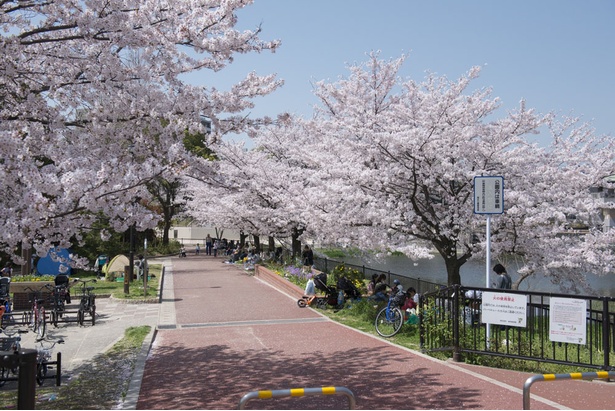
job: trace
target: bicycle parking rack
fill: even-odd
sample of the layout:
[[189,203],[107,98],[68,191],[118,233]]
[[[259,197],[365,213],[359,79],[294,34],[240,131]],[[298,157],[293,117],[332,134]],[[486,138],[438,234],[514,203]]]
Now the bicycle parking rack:
[[[44,364],[48,366],[56,366],[56,371],[55,375],[51,375],[42,377],[43,380],[51,379],[55,379],[55,385],[60,387],[61,383],[61,354],[59,351],[56,355],[56,361],[45,362]],[[19,381],[19,377],[18,376],[14,377],[10,377],[1,379],[6,382],[13,381]]]
[[615,379],[615,371],[601,371],[597,372],[574,373],[564,374],[546,374],[536,375],[528,378],[524,384],[523,391],[523,410],[530,410],[530,390],[533,383],[540,381],[550,381],[572,379],[584,380],[603,379]]
[[299,388],[279,390],[265,390],[249,392],[249,393],[243,396],[239,403],[239,409],[243,410],[248,402],[255,399],[264,399],[286,397],[301,397],[307,395],[328,395],[341,394],[347,397],[349,402],[349,409],[354,409],[356,406],[356,400],[354,394],[348,388],[342,387],[322,387],[320,388]]
[[37,358],[37,351],[33,349],[23,349],[16,353],[12,351],[0,351],[0,367],[13,368],[19,367],[18,389],[17,400],[17,409],[35,409],[36,382]]

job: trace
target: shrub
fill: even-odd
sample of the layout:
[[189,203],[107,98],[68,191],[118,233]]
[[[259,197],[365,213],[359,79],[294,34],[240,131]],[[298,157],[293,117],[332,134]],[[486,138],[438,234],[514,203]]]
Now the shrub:
[[351,281],[359,290],[363,295],[366,291],[366,288],[363,273],[356,269],[350,268],[345,266],[345,264],[340,264],[334,268],[331,272],[332,276],[336,282],[342,277],[345,277]]

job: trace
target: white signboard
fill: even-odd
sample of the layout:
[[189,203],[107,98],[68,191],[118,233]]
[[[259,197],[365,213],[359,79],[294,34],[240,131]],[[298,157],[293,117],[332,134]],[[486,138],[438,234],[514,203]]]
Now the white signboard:
[[474,214],[502,214],[504,211],[504,184],[503,177],[499,176],[478,176],[474,178]]
[[585,344],[586,340],[586,314],[587,306],[585,300],[553,297],[550,300],[550,340],[556,342],[561,342],[581,344]]
[[488,292],[483,292],[482,297],[482,321],[483,323],[517,327],[525,327],[527,315],[527,295],[506,293]]

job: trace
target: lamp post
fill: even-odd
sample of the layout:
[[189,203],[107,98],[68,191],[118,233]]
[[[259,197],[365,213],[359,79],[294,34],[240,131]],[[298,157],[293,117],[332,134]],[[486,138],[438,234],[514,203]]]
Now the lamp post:
[[124,294],[128,295],[129,293],[130,283],[132,279],[134,272],[134,233],[135,225],[134,223],[130,226],[129,237],[129,264],[128,269],[124,274]]

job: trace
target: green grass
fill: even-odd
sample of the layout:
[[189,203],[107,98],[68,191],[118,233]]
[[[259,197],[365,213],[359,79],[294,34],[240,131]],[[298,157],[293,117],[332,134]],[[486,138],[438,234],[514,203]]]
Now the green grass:
[[[335,321],[350,327],[372,335],[379,336],[376,332],[374,322],[378,311],[384,307],[384,303],[376,304],[366,299],[361,300],[346,302],[343,309],[339,310],[332,307],[318,311]],[[392,337],[386,339],[386,340],[413,350],[419,350],[420,348],[418,325],[403,324],[399,333]]]
[[[99,295],[110,295],[117,299],[128,300],[139,300],[153,298],[157,297],[159,283],[161,276],[162,268],[162,264],[149,264],[150,279],[147,285],[147,295],[143,293],[143,282],[134,280],[129,285],[129,294],[124,294],[124,283],[116,281],[99,280],[86,284],[94,287],[93,293]],[[80,291],[79,287],[82,283],[77,283],[72,289],[71,294],[79,295]],[[78,278],[85,280],[97,278],[92,274],[79,275]]]

